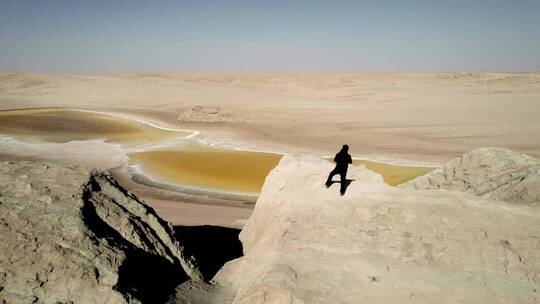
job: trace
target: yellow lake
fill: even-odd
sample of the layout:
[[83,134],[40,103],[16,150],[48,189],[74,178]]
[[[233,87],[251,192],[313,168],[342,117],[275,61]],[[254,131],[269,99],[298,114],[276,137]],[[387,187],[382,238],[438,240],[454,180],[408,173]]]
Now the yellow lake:
[[[85,140],[102,139],[108,142],[124,144],[132,148],[143,147],[136,152],[129,152],[130,163],[139,165],[146,173],[161,179],[177,184],[218,191],[255,194],[260,192],[265,179],[270,170],[275,167],[281,158],[282,154],[221,149],[202,144],[186,138],[192,132],[161,129],[139,121],[113,115],[67,109],[31,109],[21,110],[0,111],[0,134],[11,136],[23,141],[63,143],[75,140]],[[429,172],[434,168],[393,165],[364,160],[353,160],[353,165],[364,164],[369,169],[382,175],[386,183],[394,186]],[[170,148],[148,149],[144,148],[147,144],[169,142],[176,139],[176,146]]]
[[138,144],[161,141],[190,135],[192,132],[161,129],[135,120],[106,114],[67,109],[27,109],[19,110],[0,111],[0,134],[11,136],[21,140],[60,143],[64,143],[76,140],[83,140],[102,139],[108,142],[130,144]]

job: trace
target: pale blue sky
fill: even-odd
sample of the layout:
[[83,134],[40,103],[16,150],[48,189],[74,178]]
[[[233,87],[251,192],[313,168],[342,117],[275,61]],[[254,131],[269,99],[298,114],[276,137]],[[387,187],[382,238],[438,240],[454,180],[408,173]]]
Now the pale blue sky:
[[431,71],[481,70],[486,71],[540,71],[540,0],[496,0],[440,1],[434,0],[364,1],[113,1],[0,0],[0,70],[75,73],[167,72],[196,71],[297,70],[408,70]]

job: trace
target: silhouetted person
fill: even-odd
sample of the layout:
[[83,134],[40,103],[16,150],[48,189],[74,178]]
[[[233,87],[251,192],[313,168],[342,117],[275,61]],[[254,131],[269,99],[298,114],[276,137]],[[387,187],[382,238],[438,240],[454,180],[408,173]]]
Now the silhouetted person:
[[343,145],[342,149],[335,155],[334,162],[336,163],[336,167],[331,171],[325,184],[328,188],[332,183],[332,179],[334,175],[339,174],[341,179],[340,184],[341,182],[340,193],[342,195],[344,195],[346,187],[346,177],[348,165],[352,163],[352,159],[348,152],[349,148],[348,145]]

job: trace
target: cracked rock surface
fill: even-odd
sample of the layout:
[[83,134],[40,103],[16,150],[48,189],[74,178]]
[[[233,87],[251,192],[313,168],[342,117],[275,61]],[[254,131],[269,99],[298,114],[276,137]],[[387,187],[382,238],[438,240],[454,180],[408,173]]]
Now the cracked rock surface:
[[[0,164],[0,303],[204,303],[208,304],[309,303],[540,303],[540,210],[534,200],[537,160],[502,149],[479,149],[446,166],[444,180],[450,185],[423,189],[419,186],[392,187],[384,183],[381,176],[361,166],[350,167],[348,178],[352,180],[344,196],[339,196],[339,183],[327,188],[323,185],[333,165],[318,157],[300,154],[286,155],[268,176],[253,213],[240,235],[244,256],[229,262],[215,275],[211,284],[204,283],[199,269],[174,236],[172,228],[136,197],[124,190],[107,174],[82,168],[30,162],[5,162]],[[468,188],[452,188],[459,175],[472,186]],[[478,170],[467,169],[470,163],[477,164]]]
[[127,192],[106,173],[82,168],[35,162],[1,162],[0,170],[0,303],[165,303],[178,284],[190,279],[200,280],[201,276],[193,260],[184,257],[183,248],[174,238],[171,225],[159,218],[154,211],[135,196]]
[[405,189],[386,185],[381,176],[363,167],[351,167],[348,178],[353,179],[344,196],[339,196],[339,184],[334,184],[328,189],[324,187],[326,176],[333,166],[322,158],[306,155],[286,155],[267,178],[253,214],[240,234],[245,256],[226,264],[214,279],[221,288],[229,288],[235,296],[233,302],[238,304],[275,303],[513,303],[540,303],[540,209],[526,205],[492,201],[457,191]]
[[514,203],[540,205],[540,160],[526,155],[501,148],[479,148],[469,152],[439,168],[400,186],[404,188],[423,189],[438,189],[455,190],[470,193],[474,195],[493,200],[501,200]]

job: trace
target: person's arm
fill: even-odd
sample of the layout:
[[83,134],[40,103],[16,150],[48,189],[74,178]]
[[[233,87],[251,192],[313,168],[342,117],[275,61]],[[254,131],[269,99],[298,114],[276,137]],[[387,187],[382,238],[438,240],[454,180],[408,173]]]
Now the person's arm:
[[334,158],[334,162],[337,163],[338,162],[338,158],[339,154],[340,153],[336,154]]
[[352,158],[349,154],[348,156],[348,163],[351,164],[352,164]]

